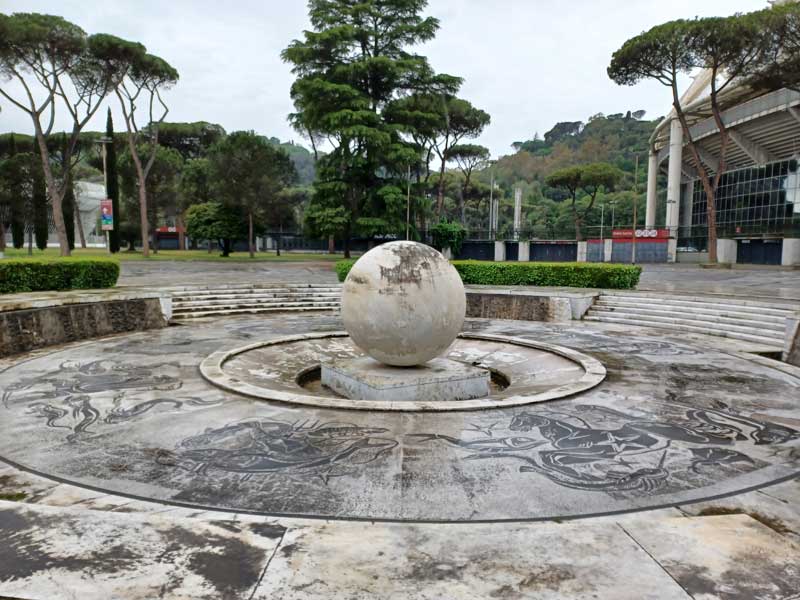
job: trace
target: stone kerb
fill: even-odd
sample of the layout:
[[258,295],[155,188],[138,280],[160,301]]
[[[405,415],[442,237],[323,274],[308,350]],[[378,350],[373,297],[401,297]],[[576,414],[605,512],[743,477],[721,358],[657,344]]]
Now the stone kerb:
[[525,290],[511,287],[479,286],[468,286],[466,290],[467,296],[467,317],[474,318],[505,319],[531,321],[556,322],[566,322],[574,320],[581,320],[599,295],[600,291]]
[[800,367],[800,310],[792,316],[786,319],[786,334],[783,358],[784,362],[796,366]]
[[16,294],[0,297],[0,357],[13,355],[60,344],[125,332],[132,332],[167,327],[172,313],[171,297],[165,292],[129,289]]

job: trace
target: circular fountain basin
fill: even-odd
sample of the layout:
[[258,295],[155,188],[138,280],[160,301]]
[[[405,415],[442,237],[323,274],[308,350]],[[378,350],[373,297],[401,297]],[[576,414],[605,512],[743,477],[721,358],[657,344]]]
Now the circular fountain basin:
[[223,389],[259,399],[299,405],[341,409],[395,411],[463,411],[527,405],[570,396],[590,389],[600,384],[606,376],[606,369],[596,359],[572,349],[531,340],[492,334],[462,333],[443,356],[446,361],[453,361],[465,370],[484,370],[492,382],[488,395],[480,398],[457,400],[428,399],[423,392],[415,399],[384,393],[374,397],[346,398],[320,383],[322,365],[360,359],[366,355],[352,343],[346,332],[327,332],[284,337],[211,354],[200,364],[200,372],[207,381]]

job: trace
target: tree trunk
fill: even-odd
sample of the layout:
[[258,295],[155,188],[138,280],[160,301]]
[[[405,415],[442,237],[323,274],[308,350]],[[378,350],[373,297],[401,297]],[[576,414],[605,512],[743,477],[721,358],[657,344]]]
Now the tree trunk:
[[[150,249],[149,238],[150,230],[147,211],[147,201],[146,190],[142,185],[142,176],[140,175],[138,194],[139,198],[140,222],[142,245],[142,254],[145,258],[149,257]],[[137,173],[141,173],[141,165],[138,158],[134,158],[134,162],[136,163]]]
[[76,200],[74,210],[75,208],[75,220],[77,225],[81,247],[82,249],[86,249],[87,245],[83,226],[82,221],[80,217],[80,212],[78,204]]
[[181,213],[176,214],[176,228],[178,232],[178,240],[179,250],[185,250],[185,233],[183,227],[183,217]]
[[437,205],[436,214],[437,220],[440,220],[443,211],[444,197],[444,186],[445,182],[444,177],[446,169],[446,163],[443,159],[439,174],[440,175],[437,187]]
[[582,223],[583,219],[582,217],[576,214],[575,217],[575,229],[576,241],[583,241],[582,227]]
[[63,215],[62,202],[65,189],[57,185],[51,169],[46,141],[40,125],[37,119],[33,119],[35,128],[35,134],[39,148],[39,154],[42,162],[47,188],[47,194],[50,200],[60,251],[61,257],[69,257],[71,253],[67,236],[66,227]]
[[221,242],[222,256],[225,257],[229,257],[231,250],[231,240],[229,239],[222,239]]
[[335,252],[335,239],[333,235],[329,235],[328,238],[328,254],[334,254]]
[[249,255],[251,259],[255,257],[254,245],[253,234],[253,216],[252,211],[248,211],[248,237]]
[[[716,242],[717,238],[716,225],[715,191],[709,179],[707,171],[701,160],[681,105],[677,89],[677,84],[673,83],[672,87],[673,99],[673,106],[681,124],[682,130],[699,176],[707,197],[708,241],[709,263],[717,263],[717,253]],[[722,128],[720,130],[724,138],[724,126],[721,121],[716,124]]]
[[212,252],[213,242],[212,240],[208,240],[208,251],[207,249],[208,254],[211,254]]
[[0,219],[0,253],[5,252],[6,248],[6,239],[5,241],[6,234],[6,230],[5,225],[2,219]]

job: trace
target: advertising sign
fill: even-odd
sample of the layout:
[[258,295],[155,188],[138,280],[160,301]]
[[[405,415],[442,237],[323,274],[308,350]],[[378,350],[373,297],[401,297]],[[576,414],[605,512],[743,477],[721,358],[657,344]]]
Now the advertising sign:
[[108,199],[100,201],[101,219],[101,229],[104,231],[110,231],[114,229],[113,218],[113,207],[112,200]]
[[612,232],[612,238],[617,239],[632,239],[635,234],[636,239],[664,239],[669,238],[669,229],[636,229],[635,231],[631,229],[614,229]]

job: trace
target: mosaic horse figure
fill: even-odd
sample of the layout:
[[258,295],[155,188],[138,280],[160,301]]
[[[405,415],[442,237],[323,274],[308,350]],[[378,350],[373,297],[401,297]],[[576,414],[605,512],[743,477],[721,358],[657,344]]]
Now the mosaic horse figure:
[[[750,457],[729,447],[737,442],[750,440],[756,444],[779,444],[800,438],[800,432],[784,426],[741,416],[732,411],[688,409],[684,418],[673,421],[645,420],[600,406],[577,405],[574,412],[521,412],[514,416],[507,429],[515,433],[535,433],[537,437],[516,435],[499,437],[490,429],[474,429],[483,433],[483,437],[463,439],[437,434],[417,434],[413,436],[425,440],[440,440],[471,452],[467,459],[512,458],[524,462],[519,472],[536,472],[563,486],[581,490],[613,493],[635,491],[653,491],[665,485],[670,476],[667,460],[668,452],[676,441],[687,447],[684,451],[689,457],[689,470],[696,475],[704,475],[703,469],[725,465],[735,467],[756,464]],[[613,420],[622,424],[603,426],[592,425],[582,417],[591,413],[604,423]]]
[[382,436],[389,431],[384,428],[358,426],[353,424],[335,422],[307,424],[293,424],[271,420],[250,420],[226,425],[183,440],[173,452],[165,452],[157,459],[160,464],[176,466],[182,469],[198,473],[205,473],[212,469],[241,474],[247,479],[256,474],[291,472],[311,472],[320,476],[325,483],[332,477],[346,474],[353,465],[362,465],[375,461],[398,445],[396,440]]

